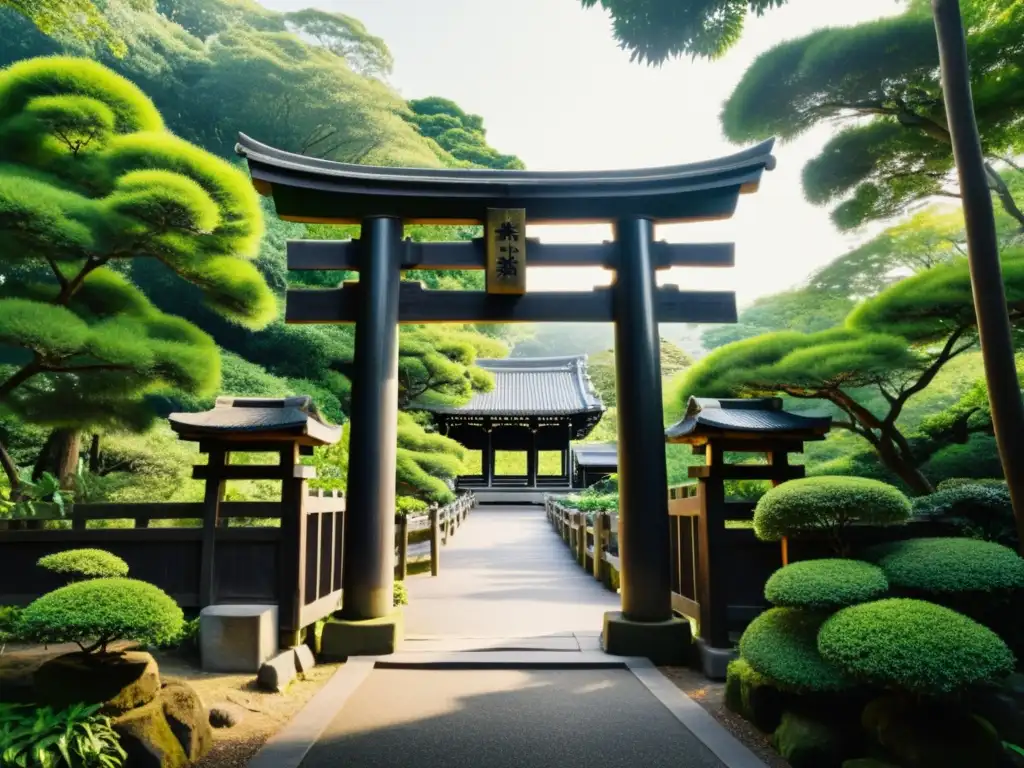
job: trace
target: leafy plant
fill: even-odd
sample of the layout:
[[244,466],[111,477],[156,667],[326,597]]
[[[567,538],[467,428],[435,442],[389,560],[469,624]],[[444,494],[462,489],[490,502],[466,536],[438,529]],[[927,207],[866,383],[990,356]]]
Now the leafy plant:
[[399,580],[393,581],[393,606],[408,605],[408,594],[407,589],[403,581]]
[[24,705],[0,704],[0,763],[5,766],[51,768],[119,768],[124,765],[127,755],[120,745],[118,737],[111,727],[109,718],[98,713],[102,705],[75,704],[56,713],[51,707],[34,708]]
[[395,501],[396,515],[402,516],[427,511],[428,507],[427,502],[411,496],[397,496]]
[[130,568],[124,560],[104,550],[89,548],[82,548],[56,553],[42,557],[37,563],[39,566],[58,574],[67,575],[73,580],[79,580],[106,577],[126,577]]
[[830,611],[880,598],[887,592],[889,585],[884,572],[876,566],[862,561],[838,558],[802,561],[791,564],[776,571],[767,581],[765,587],[765,598],[776,606],[822,611]]
[[848,527],[855,523],[888,524],[904,522],[911,515],[911,504],[905,495],[893,486],[874,480],[864,478],[819,476],[790,481],[773,488],[758,501],[754,514],[754,529],[759,540],[776,541],[788,536],[812,532],[822,532],[829,535],[838,554],[846,554],[848,547],[845,536]]
[[1,653],[6,643],[15,641],[18,637],[17,627],[23,608],[16,606],[0,606],[0,651]]
[[1014,656],[1004,642],[988,628],[953,610],[921,600],[893,598],[855,606],[841,610],[826,621],[818,634],[817,645],[822,656],[847,674],[864,682],[894,688],[916,694],[934,695],[956,693],[971,685],[996,680],[1014,671]]
[[61,488],[60,480],[48,472],[43,472],[38,480],[33,480],[31,470],[25,469],[20,473],[16,492],[9,501],[0,499],[0,512],[4,517],[19,518],[32,518],[43,517],[48,509],[55,507],[61,517],[66,516],[66,506],[73,501],[73,491]]
[[42,643],[76,642],[85,653],[106,653],[107,645],[116,640],[136,640],[145,644],[157,646],[171,641],[181,633],[183,617],[180,607],[162,590],[146,582],[124,578],[100,578],[73,583],[53,591],[37,599],[24,610],[18,626],[19,633],[27,640]]

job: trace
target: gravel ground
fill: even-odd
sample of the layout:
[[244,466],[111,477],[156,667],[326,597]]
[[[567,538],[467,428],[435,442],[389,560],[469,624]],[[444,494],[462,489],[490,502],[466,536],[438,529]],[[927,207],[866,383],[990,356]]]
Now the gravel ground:
[[282,694],[269,693],[256,689],[254,676],[247,674],[219,674],[202,672],[189,660],[176,656],[157,653],[157,658],[163,680],[185,680],[196,689],[207,708],[222,706],[241,715],[240,723],[230,728],[214,729],[214,745],[210,752],[197,764],[197,768],[243,768],[269,738],[298,712],[336,671],[340,664],[319,664],[302,678],[295,679]]
[[770,768],[790,768],[789,763],[785,760],[772,748],[769,735],[761,732],[751,724],[728,709],[724,702],[725,683],[709,681],[701,672],[685,667],[659,667],[660,671],[667,677],[684,693],[699,704],[724,727],[759,757]]

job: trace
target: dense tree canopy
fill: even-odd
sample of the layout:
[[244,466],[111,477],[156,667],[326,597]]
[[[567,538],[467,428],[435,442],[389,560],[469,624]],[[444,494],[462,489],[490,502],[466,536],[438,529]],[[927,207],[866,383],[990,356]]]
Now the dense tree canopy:
[[178,281],[194,285],[198,300],[233,323],[259,329],[277,315],[276,301],[250,260],[258,249],[263,227],[258,200],[246,177],[223,161],[167,133],[155,106],[132,84],[92,61],[64,58],[25,60],[0,72],[0,232],[5,246],[0,256],[0,342],[6,369],[0,377],[0,404],[27,421],[67,428],[102,426],[137,427],[152,414],[143,396],[162,386],[200,395],[219,386],[219,361],[213,339],[186,321],[160,311],[124,276],[123,262],[146,258],[159,263]]
[[701,335],[702,346],[710,350],[732,342],[779,330],[798,330],[808,332],[823,331],[841,324],[853,306],[853,302],[842,292],[827,290],[809,290],[801,288],[761,297],[741,311],[736,324],[712,326]]
[[408,102],[413,113],[408,118],[423,136],[432,139],[455,158],[470,164],[500,169],[521,169],[525,167],[521,160],[513,155],[501,154],[487,144],[482,116],[468,114],[452,101],[439,97],[429,97]]
[[[778,395],[827,401],[843,415],[833,425],[849,430],[870,443],[885,465],[917,493],[929,492],[932,486],[917,467],[921,462],[897,423],[908,401],[926,388],[947,363],[972,348],[976,342],[969,272],[965,263],[943,264],[899,282],[853,309],[842,328],[809,334],[786,330],[729,344],[709,354],[676,382],[675,397],[680,402],[689,396]],[[1003,266],[1012,321],[1024,318],[1024,252],[1017,248],[1004,255]],[[881,393],[883,407],[873,410],[865,405],[865,393]]]

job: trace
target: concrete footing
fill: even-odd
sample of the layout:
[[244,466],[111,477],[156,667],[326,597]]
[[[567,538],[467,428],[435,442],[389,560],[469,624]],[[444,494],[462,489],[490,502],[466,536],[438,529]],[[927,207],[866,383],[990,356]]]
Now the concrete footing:
[[692,655],[692,640],[690,623],[685,619],[675,618],[660,622],[636,622],[625,618],[621,612],[607,612],[604,616],[602,643],[605,651],[610,654],[646,658],[656,665],[686,665]]
[[739,656],[735,648],[718,648],[710,646],[701,638],[697,638],[695,644],[698,650],[700,665],[705,676],[712,680],[726,680],[728,664]]
[[257,672],[263,662],[276,655],[278,651],[278,609],[276,605],[259,604],[255,605],[215,605],[204,608],[200,614],[200,642],[201,666],[204,671],[223,672]]
[[400,646],[403,635],[403,614],[399,611],[395,611],[387,616],[368,620],[350,620],[334,617],[328,620],[323,629],[320,644],[320,657],[328,661],[344,660],[352,656],[387,655],[396,652]]

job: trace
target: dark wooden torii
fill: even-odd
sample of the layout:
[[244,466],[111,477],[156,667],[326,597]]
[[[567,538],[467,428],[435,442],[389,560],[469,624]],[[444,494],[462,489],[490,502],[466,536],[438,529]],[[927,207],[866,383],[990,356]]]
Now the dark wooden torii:
[[[397,323],[560,321],[615,322],[616,376],[619,407],[620,555],[623,571],[622,612],[606,616],[603,639],[607,651],[677,661],[685,654],[689,625],[672,615],[658,322],[736,322],[734,294],[657,288],[655,271],[674,266],[733,266],[732,244],[668,244],[653,241],[654,223],[729,219],[741,193],[756,191],[764,170],[774,167],[771,140],[729,157],[685,165],[622,171],[562,172],[384,168],[345,164],[287,153],[241,135],[236,150],[247,160],[255,188],[273,198],[278,216],[290,221],[362,224],[360,239],[349,242],[290,242],[287,247],[290,270],[359,270],[359,283],[326,290],[289,290],[286,314],[288,322],[356,324],[345,545],[343,619],[351,625],[354,649],[371,653],[394,644],[379,631],[391,615],[397,404]],[[523,293],[525,262],[516,277],[520,291],[500,291],[493,258],[493,242],[413,243],[403,241],[403,224],[478,224],[494,222],[493,214],[516,215],[519,223],[613,222],[615,242],[587,245],[548,245],[525,239],[516,244],[528,254],[529,266],[601,266],[616,271],[614,287],[587,292]],[[401,283],[400,272],[413,269],[488,269],[489,292],[425,291],[420,286]]]

